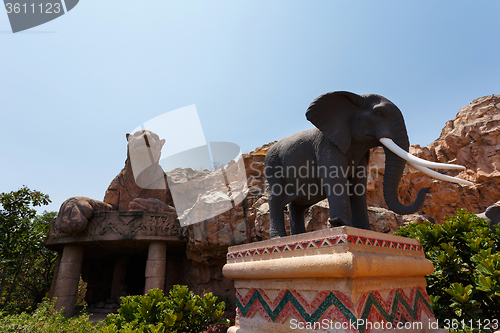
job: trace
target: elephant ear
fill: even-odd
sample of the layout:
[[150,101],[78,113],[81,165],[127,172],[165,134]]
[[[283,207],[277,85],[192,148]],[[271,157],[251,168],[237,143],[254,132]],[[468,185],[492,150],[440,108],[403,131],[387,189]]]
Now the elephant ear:
[[306,113],[306,118],[311,122],[328,138],[345,154],[348,150],[351,142],[350,117],[358,110],[366,105],[366,99],[359,95],[353,93],[341,91],[323,94],[311,103]]

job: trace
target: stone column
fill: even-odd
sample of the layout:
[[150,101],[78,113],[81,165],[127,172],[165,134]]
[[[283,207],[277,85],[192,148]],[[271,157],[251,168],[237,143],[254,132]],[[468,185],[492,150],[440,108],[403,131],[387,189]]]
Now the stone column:
[[59,268],[61,260],[62,255],[63,254],[59,253],[58,254],[55,265],[53,277],[50,288],[48,297],[50,301],[51,300],[52,300],[54,296],[55,289],[58,276]]
[[74,307],[79,283],[84,252],[84,248],[76,245],[65,245],[61,258],[55,289],[54,295],[57,299],[55,305],[55,309],[59,310],[64,307],[66,316],[70,316],[72,314]]
[[165,281],[166,262],[166,258],[167,246],[166,242],[158,241],[154,241],[149,244],[148,255],[148,259],[146,265],[145,275],[146,279],[144,292],[146,293],[150,290],[156,288],[163,290]]

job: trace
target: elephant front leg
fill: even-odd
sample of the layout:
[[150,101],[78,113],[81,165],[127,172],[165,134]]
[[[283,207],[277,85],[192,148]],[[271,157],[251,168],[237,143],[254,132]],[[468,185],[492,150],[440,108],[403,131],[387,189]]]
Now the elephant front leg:
[[270,195],[268,205],[269,203],[270,223],[270,239],[284,237],[286,236],[284,216],[284,209],[285,205],[279,196]]
[[329,221],[332,227],[343,226],[341,225],[349,226],[353,226],[352,221],[352,217],[350,201],[348,193],[348,180],[341,178],[336,178],[332,179],[323,179],[323,188],[329,201]]
[[353,176],[350,181],[351,182],[349,195],[350,199],[352,215],[352,220],[354,227],[363,229],[370,230],[370,226],[367,209],[367,202],[366,198],[367,190],[368,165],[369,161],[369,153],[367,152],[362,158]]
[[354,227],[363,229],[370,230],[370,227],[367,209],[366,191],[367,189],[367,178],[365,173],[366,176],[352,179],[350,189],[350,200],[352,215],[352,222]]

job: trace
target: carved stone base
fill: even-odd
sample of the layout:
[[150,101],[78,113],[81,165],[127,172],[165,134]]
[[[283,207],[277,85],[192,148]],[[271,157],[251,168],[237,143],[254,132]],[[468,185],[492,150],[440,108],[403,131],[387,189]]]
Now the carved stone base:
[[426,259],[422,248],[417,240],[348,227],[325,230],[243,245],[230,247],[223,272],[226,277],[234,279],[236,291],[237,317],[235,326],[229,328],[229,333],[284,332],[314,332],[319,330],[329,332],[442,332],[437,326],[426,290],[425,276],[433,271],[433,264]]

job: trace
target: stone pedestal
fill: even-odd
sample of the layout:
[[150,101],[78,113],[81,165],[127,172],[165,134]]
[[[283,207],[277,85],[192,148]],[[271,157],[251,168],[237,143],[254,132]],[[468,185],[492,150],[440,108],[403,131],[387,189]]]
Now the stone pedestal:
[[56,297],[55,309],[58,310],[65,308],[67,317],[71,315],[73,311],[79,283],[84,251],[83,247],[75,245],[66,245],[63,250],[57,274],[57,279],[55,283],[54,297]]
[[146,264],[145,276],[146,278],[144,294],[150,290],[156,288],[163,290],[164,289],[165,279],[166,264],[167,242],[156,241],[149,244],[148,254],[148,258]]
[[437,327],[426,290],[425,275],[432,273],[434,265],[426,259],[422,248],[417,240],[348,227],[340,227],[276,239],[230,247],[223,272],[226,277],[234,279],[236,291],[237,317],[235,326],[229,328],[229,333],[284,332],[314,332],[319,331],[334,332],[432,332]]

